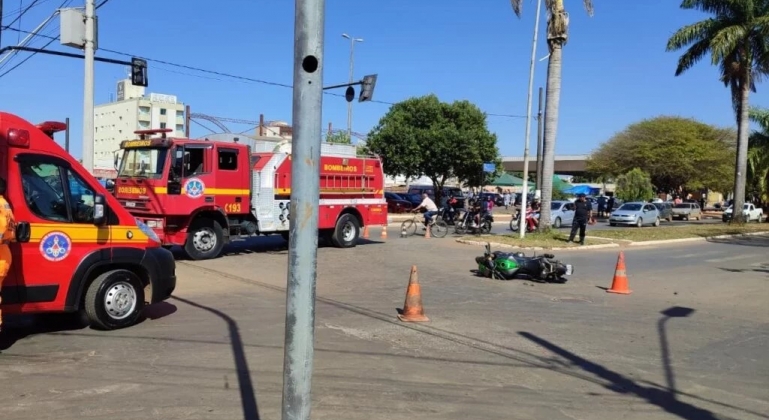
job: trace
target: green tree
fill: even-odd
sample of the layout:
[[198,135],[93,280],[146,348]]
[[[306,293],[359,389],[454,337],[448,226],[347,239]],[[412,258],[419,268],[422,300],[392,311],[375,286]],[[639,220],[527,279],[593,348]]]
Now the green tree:
[[649,174],[639,168],[635,168],[617,177],[615,193],[618,198],[626,202],[633,201],[648,201],[654,197],[654,188]]
[[[757,79],[769,69],[769,0],[683,0],[680,7],[689,10],[693,9],[711,15],[706,19],[683,27],[671,36],[667,44],[667,51],[678,51],[688,46],[687,50],[679,59],[675,74],[679,76],[691,68],[704,57],[710,53],[712,65],[720,66],[720,81],[731,89],[733,107],[736,115],[738,128],[737,135],[736,170],[732,189],[734,193],[734,208],[742,208],[745,199],[749,138],[749,93],[754,90]],[[744,218],[742,213],[736,211],[732,223],[744,223]]]
[[[448,179],[455,177],[469,185],[482,185],[493,179],[502,169],[497,144],[497,136],[488,130],[486,116],[480,109],[468,101],[442,102],[434,94],[408,99],[393,105],[368,135],[366,147],[370,152],[382,157],[384,172],[389,175],[402,175],[408,177],[428,176],[431,180],[438,195]],[[495,163],[496,172],[488,174],[483,172],[484,162]]]
[[[547,41],[549,49],[549,53],[546,88],[545,120],[544,125],[542,179],[541,187],[542,201],[542,209],[539,220],[541,226],[550,226],[550,205],[553,193],[554,155],[559,117],[559,106],[560,102],[563,49],[567,42],[568,37],[569,17],[564,6],[564,0],[546,0],[547,18]],[[523,0],[511,0],[512,7],[516,15],[520,17],[521,13]],[[593,7],[592,0],[583,0],[583,4],[589,16],[593,16]]]
[[344,144],[348,145],[352,143],[351,139],[347,132],[341,131],[332,132],[326,135],[326,143]]
[[610,178],[626,173],[634,168],[639,168],[650,175],[652,183],[659,191],[666,192],[690,191],[708,188],[724,193],[731,190],[731,180],[734,174],[734,130],[721,128],[702,123],[693,119],[670,116],[662,116],[632,124],[602,144],[591,155],[587,163],[588,172],[598,177]]
[[749,188],[748,190],[763,203],[764,207],[769,203],[769,109],[755,107],[750,109],[750,118],[759,126],[759,130],[754,131],[751,135],[749,140],[748,161],[748,175],[747,184]]

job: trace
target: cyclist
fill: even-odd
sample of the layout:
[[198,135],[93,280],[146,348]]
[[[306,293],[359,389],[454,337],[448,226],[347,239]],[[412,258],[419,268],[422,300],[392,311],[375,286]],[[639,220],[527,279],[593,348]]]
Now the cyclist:
[[438,213],[438,209],[436,205],[432,199],[430,199],[427,193],[422,193],[423,200],[420,205],[413,209],[413,212],[417,212],[419,210],[423,208],[427,211],[423,214],[425,221],[425,226],[430,226],[432,223],[432,217]]

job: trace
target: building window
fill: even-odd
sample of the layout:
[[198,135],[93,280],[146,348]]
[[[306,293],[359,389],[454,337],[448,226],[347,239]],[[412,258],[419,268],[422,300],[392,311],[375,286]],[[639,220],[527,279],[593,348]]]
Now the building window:
[[218,149],[218,170],[237,170],[237,151],[224,149]]
[[165,115],[167,114],[167,110],[165,108],[161,108],[160,111],[160,115]]
[[166,127],[166,123],[165,122],[161,122],[160,124],[160,128],[163,129],[167,128]]
[[184,130],[184,125],[180,124],[177,124],[176,127],[176,131],[179,132],[183,132]]
[[177,110],[176,113],[176,117],[179,118],[184,118],[184,111],[180,110]]

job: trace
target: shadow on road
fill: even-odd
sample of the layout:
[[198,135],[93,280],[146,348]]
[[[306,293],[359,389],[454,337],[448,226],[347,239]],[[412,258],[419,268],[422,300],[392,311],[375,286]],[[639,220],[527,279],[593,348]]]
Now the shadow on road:
[[609,382],[602,385],[613,392],[624,394],[633,394],[683,419],[690,420],[721,420],[711,412],[676,399],[676,392],[652,387],[645,387],[626,377],[603,366],[581,357],[553,343],[528,332],[518,332],[519,335],[537,344],[562,357],[583,370]]
[[260,420],[255,390],[250,375],[250,371],[244,349],[244,347],[237,323],[228,315],[216,309],[176,296],[170,298],[196,308],[201,309],[215,315],[224,321],[227,325],[230,338],[230,342],[236,369],[242,406],[243,414],[245,420]]
[[[88,327],[90,322],[82,311],[73,313],[49,313],[30,315],[23,314],[19,315],[4,315],[4,326],[3,331],[0,335],[0,351],[8,349],[20,340],[36,335],[57,333],[82,330]],[[154,320],[162,318],[176,312],[176,306],[166,302],[159,302],[145,307],[135,326],[147,320]],[[102,333],[110,335],[114,332],[105,331]]]
[[[569,355],[574,359],[567,358],[569,362],[557,357],[547,358],[525,351],[424,324],[402,323],[393,316],[355,305],[328,298],[317,296],[316,301],[347,311],[431,336],[518,362],[533,368],[545,369],[602,386],[607,386],[601,379],[611,378],[616,387],[609,387],[615,391],[625,393],[621,388],[634,389],[636,395],[677,415],[686,420],[723,420],[714,416],[712,412],[676,400],[676,394],[769,419],[766,415],[717,401],[678,391],[672,388],[654,384],[650,387],[642,387],[626,377],[586,360],[529,333],[524,332],[518,333],[532,341],[539,340],[548,345],[541,344],[560,356]],[[218,275],[247,284],[255,285],[271,290],[285,293],[285,288],[227,273],[211,270]],[[662,312],[664,316],[660,322],[668,318],[688,316],[693,309],[674,307]],[[669,382],[673,382],[668,349],[663,351],[663,363]],[[590,373],[601,373],[598,377],[573,371],[571,368],[575,360],[584,361],[583,369]],[[667,347],[666,336],[663,345]],[[206,270],[206,268],[195,266],[199,269]]]
[[[270,235],[248,238],[241,241],[232,242],[225,246],[223,251],[219,257],[260,253],[276,255],[288,255],[288,243],[279,235]],[[183,251],[180,247],[173,247],[171,250],[176,260],[181,261],[189,260]],[[358,242],[358,246],[362,246],[382,244],[383,242],[372,238],[368,239],[359,238]],[[319,238],[318,246],[321,248],[332,246]]]
[[754,236],[741,236],[725,238],[708,238],[707,242],[720,244],[739,245],[743,246],[764,247],[769,247],[769,235],[756,235]]

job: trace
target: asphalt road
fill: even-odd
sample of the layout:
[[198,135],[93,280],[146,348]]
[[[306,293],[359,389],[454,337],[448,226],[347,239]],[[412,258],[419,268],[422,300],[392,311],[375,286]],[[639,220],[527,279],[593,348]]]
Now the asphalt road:
[[[556,256],[576,267],[575,275],[564,285],[482,279],[470,273],[481,248],[462,245],[450,239],[398,238],[392,235],[386,243],[371,242],[353,249],[319,249],[313,409],[313,419],[621,419],[768,419],[769,360],[765,354],[769,341],[769,262],[768,237],[624,250],[632,295],[613,295],[602,290],[611,285],[618,250],[565,251]],[[9,320],[16,327],[0,346],[0,408],[3,420],[115,418],[128,419],[280,419],[286,272],[285,244],[278,237],[231,246],[227,256],[211,261],[178,263],[179,287],[171,301],[148,308],[145,322],[123,331],[99,332],[46,318]],[[411,264],[418,266],[428,324],[405,324],[396,320],[396,309],[402,306]]]

